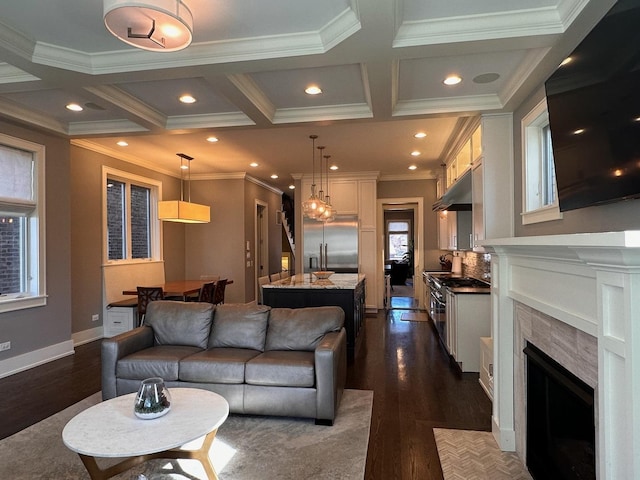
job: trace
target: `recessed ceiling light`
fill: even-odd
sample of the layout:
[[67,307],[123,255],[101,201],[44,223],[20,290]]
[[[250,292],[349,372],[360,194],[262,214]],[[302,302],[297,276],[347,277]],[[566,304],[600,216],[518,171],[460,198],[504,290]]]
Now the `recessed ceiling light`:
[[309,94],[310,95],[317,95],[322,93],[322,92],[321,88],[316,85],[311,85],[305,89],[305,93]]
[[195,103],[196,101],[196,99],[192,96],[188,94],[186,94],[179,97],[179,101],[183,103],[188,104]]
[[572,62],[573,58],[571,57],[567,57],[561,62],[559,66],[563,66],[568,64],[568,63]]
[[424,132],[419,132],[414,135],[415,138],[424,138],[426,137],[426,133]]
[[418,151],[412,151],[411,154],[411,156],[418,156],[422,153]]
[[486,74],[482,74],[478,75],[472,79],[473,82],[477,84],[486,84],[491,83],[499,79],[500,75],[497,73],[484,73]]
[[279,178],[277,174],[272,174],[271,177],[272,179],[276,179]]
[[251,162],[253,163],[250,163],[250,166],[254,168],[259,166],[259,164],[255,162]]
[[128,143],[126,141],[120,140],[122,141],[118,141],[117,144],[119,146],[124,147],[128,146]]
[[328,168],[333,171],[338,170],[339,167],[336,165],[332,165]]
[[410,170],[416,170],[417,168],[417,166],[415,165],[411,165],[407,168]]
[[457,75],[450,75],[443,80],[443,83],[450,86],[458,84],[462,81],[461,77]]
[[216,137],[214,136],[210,136],[205,139],[209,142],[214,143],[219,141],[220,140]]
[[295,185],[293,184],[291,184],[287,187],[291,190],[294,190],[295,189]]
[[80,105],[75,103],[71,103],[66,105],[66,108],[71,111],[78,112],[83,111],[83,107]]
[[640,122],[640,117],[637,117],[633,119],[635,120],[633,121]]
[[574,135],[578,135],[584,133],[585,129],[581,129],[583,128],[579,129],[578,129],[572,132]]

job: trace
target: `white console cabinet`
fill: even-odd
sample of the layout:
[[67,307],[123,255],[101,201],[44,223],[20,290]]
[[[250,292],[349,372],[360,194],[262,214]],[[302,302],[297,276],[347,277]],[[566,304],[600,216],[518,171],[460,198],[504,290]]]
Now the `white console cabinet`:
[[119,334],[133,329],[137,321],[137,308],[129,306],[115,306],[106,308],[104,326],[104,337],[112,337]]

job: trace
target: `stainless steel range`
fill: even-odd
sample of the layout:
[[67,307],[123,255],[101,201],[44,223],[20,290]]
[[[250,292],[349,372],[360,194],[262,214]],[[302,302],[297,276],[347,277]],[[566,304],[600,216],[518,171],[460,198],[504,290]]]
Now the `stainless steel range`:
[[485,288],[489,287],[489,283],[470,277],[461,277],[446,273],[438,274],[429,274],[425,275],[427,285],[429,289],[429,313],[434,324],[446,348],[447,345],[447,311],[446,313],[447,300],[446,289],[473,288]]

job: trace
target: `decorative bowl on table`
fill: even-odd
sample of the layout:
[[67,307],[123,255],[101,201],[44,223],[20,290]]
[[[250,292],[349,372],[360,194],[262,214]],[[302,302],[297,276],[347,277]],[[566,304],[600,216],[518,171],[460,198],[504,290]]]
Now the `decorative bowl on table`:
[[324,280],[329,278],[336,272],[330,271],[315,271],[317,272],[312,272],[315,277],[320,280]]
[[171,407],[170,394],[164,383],[162,378],[154,377],[142,381],[135,399],[134,412],[137,417],[143,419],[153,419],[164,415],[170,411]]

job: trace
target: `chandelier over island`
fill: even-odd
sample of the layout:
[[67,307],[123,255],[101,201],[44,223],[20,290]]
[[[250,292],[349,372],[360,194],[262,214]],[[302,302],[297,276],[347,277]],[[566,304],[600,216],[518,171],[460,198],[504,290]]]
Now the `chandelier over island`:
[[326,181],[327,190],[324,194],[322,177],[323,161],[322,163],[324,146],[317,147],[320,152],[320,166],[319,170],[320,176],[320,192],[316,194],[315,171],[315,140],[319,137],[316,135],[310,135],[309,137],[312,141],[312,179],[311,190],[309,198],[302,203],[303,213],[305,217],[323,222],[329,222],[335,220],[336,210],[331,206],[329,194],[328,169],[328,160],[331,156],[323,156],[327,162]]

